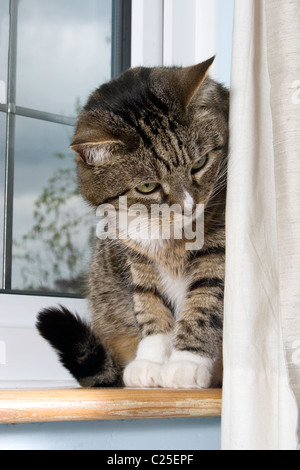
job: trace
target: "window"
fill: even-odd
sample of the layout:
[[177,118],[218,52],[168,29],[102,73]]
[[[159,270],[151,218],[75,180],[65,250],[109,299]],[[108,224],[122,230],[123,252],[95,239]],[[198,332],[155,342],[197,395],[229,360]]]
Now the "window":
[[47,292],[80,295],[87,267],[94,232],[93,219],[78,193],[73,153],[69,150],[77,115],[88,96],[94,89],[130,65],[130,41],[122,41],[122,37],[130,37],[130,2],[106,0],[49,0],[41,2],[37,0],[3,0],[0,6],[1,21],[0,112],[1,134],[0,161],[1,177],[0,184],[1,236],[3,240],[0,253],[2,260],[0,278],[4,292],[18,291]]
[[35,386],[41,381],[48,384],[74,384],[66,370],[60,366],[52,349],[38,335],[34,327],[36,315],[40,309],[59,302],[83,315],[87,314],[87,305],[82,296],[82,280],[87,269],[95,228],[94,215],[81,200],[76,190],[74,155],[68,150],[77,113],[91,91],[112,76],[116,76],[131,65],[191,65],[217,53],[217,58],[212,71],[213,75],[228,86],[230,78],[231,34],[233,19],[233,0],[42,0],[1,0],[0,8],[0,281],[2,289],[0,293],[0,388]]

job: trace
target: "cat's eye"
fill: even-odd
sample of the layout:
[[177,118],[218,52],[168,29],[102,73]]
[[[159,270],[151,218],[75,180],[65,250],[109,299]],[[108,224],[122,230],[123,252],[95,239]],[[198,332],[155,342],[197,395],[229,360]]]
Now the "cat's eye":
[[134,189],[139,192],[143,194],[149,194],[157,190],[160,185],[157,183],[144,183],[139,185]]
[[206,164],[208,160],[208,154],[206,154],[196,161],[192,168],[192,173],[195,173],[201,170]]

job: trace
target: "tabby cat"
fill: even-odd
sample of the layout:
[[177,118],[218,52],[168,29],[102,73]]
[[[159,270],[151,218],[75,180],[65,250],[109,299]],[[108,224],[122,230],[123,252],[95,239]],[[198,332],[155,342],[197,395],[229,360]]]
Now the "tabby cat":
[[[42,336],[48,340],[56,350],[63,364],[84,387],[130,386],[135,387],[207,388],[219,384],[221,374],[217,366],[221,359],[223,295],[224,287],[226,165],[227,157],[229,92],[206,75],[213,59],[188,68],[171,67],[133,68],[96,90],[90,97],[79,117],[72,148],[76,153],[79,187],[84,198],[95,207],[109,204],[118,214],[120,197],[125,197],[129,209],[134,204],[141,204],[149,210],[155,204],[177,205],[183,212],[170,217],[170,226],[191,214],[193,228],[196,222],[196,205],[202,204],[204,208],[204,245],[194,249],[187,249],[187,236],[152,239],[128,232],[128,236],[122,236],[118,225],[116,238],[97,238],[90,271],[88,293],[92,320],[90,325],[63,307],[46,309],[39,313],[37,327]],[[154,222],[159,228],[164,220],[160,212]]]

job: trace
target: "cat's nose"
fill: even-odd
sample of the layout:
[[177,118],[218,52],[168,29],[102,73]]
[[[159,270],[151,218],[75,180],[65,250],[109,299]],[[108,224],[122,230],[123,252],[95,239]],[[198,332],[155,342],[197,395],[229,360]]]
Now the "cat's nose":
[[183,207],[184,209],[184,215],[188,216],[192,214],[195,208],[195,203],[193,198],[189,192],[185,190],[184,195]]

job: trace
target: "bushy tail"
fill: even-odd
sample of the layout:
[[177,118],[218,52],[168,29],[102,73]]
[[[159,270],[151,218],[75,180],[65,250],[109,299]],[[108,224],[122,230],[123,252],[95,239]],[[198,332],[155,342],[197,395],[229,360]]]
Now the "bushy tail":
[[86,323],[77,315],[73,314],[63,306],[59,308],[47,308],[41,311],[38,315],[36,326],[39,332],[52,346],[57,351],[60,361],[83,387],[116,387],[122,385],[121,375],[113,360],[112,356],[105,350],[101,343],[92,330],[90,325]]

